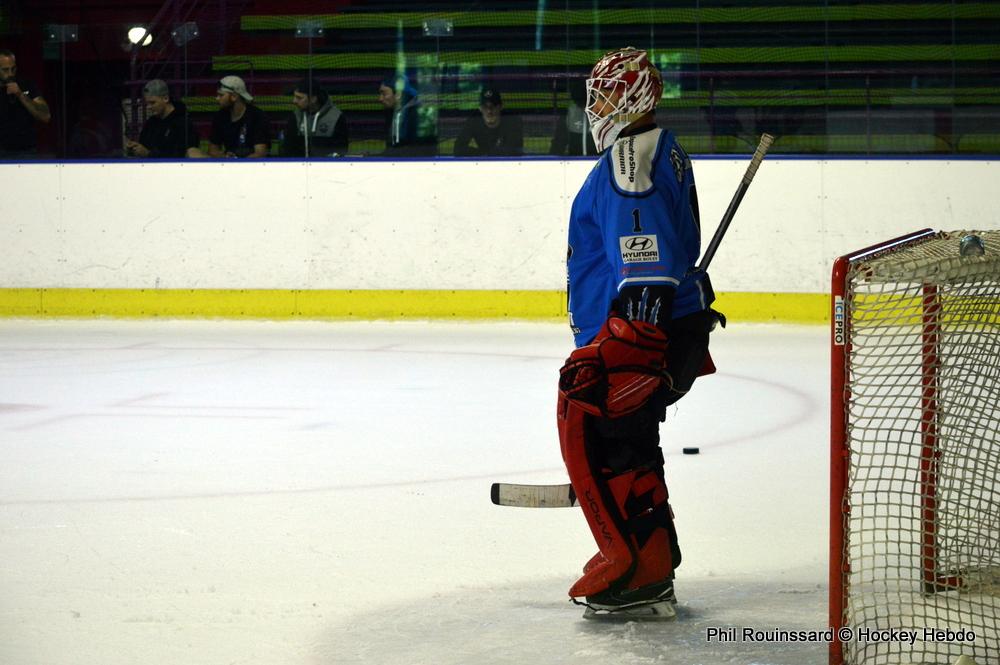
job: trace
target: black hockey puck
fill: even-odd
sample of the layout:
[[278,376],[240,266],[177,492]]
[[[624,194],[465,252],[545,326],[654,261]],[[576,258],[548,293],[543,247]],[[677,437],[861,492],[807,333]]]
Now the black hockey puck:
[[684,447],[682,450],[683,454],[688,455],[695,455],[700,453],[700,448],[696,447]]

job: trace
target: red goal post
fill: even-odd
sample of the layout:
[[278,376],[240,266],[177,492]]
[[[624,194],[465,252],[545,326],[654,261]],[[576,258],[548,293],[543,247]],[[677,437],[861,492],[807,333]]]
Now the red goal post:
[[[1000,378],[1000,232],[937,232],[925,229],[839,257],[833,267],[831,310],[831,438],[829,622],[836,636],[842,627],[853,632],[853,638],[830,643],[831,665],[951,663],[964,654],[979,664],[1000,662]],[[915,644],[869,642],[857,638],[860,630],[920,630]],[[924,640],[923,629],[973,629],[978,637],[972,644]],[[960,252],[961,238],[973,233],[983,239],[985,254],[964,256]]]

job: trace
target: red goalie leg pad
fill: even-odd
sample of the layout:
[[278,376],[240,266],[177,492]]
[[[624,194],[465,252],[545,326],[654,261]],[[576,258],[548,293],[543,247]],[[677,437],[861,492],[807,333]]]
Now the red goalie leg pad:
[[612,587],[635,588],[667,579],[673,571],[668,493],[659,471],[659,464],[647,465],[612,476],[609,469],[594,468],[593,457],[587,450],[585,411],[561,396],[558,408],[558,423],[562,453],[571,482],[577,495],[591,531],[600,551],[585,566],[583,575],[568,592],[570,596],[579,597],[596,595]]
[[618,528],[621,521],[616,503],[606,501],[607,486],[602,489],[591,468],[585,444],[585,412],[560,394],[557,417],[562,455],[573,487],[579,499],[585,517],[603,558],[588,570],[569,592],[574,597],[589,595],[604,590],[611,584],[629,575],[634,567],[634,559],[629,538]]
[[583,567],[583,573],[587,573],[593,568],[606,560],[603,554],[599,550]]
[[[666,521],[670,519],[667,490],[663,482],[654,471],[647,469],[636,469],[611,478],[606,482],[614,501],[613,509],[603,511],[617,525],[621,525],[619,532],[626,547],[611,555],[621,557],[616,561],[611,559],[602,551],[588,562],[583,575],[570,590],[570,596],[593,596],[612,587],[635,589],[668,579],[673,571],[673,562],[670,533]],[[605,532],[595,533],[599,545]]]
[[661,477],[652,469],[644,468],[631,471],[611,479],[609,483],[620,511],[624,515],[636,560],[634,570],[625,587],[633,589],[665,580],[672,574],[674,566],[671,543],[671,537],[668,525],[671,519],[667,489]]

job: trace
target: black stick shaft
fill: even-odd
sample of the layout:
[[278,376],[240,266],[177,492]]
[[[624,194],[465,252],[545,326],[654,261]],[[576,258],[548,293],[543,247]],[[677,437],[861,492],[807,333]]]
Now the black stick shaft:
[[699,270],[706,271],[715,255],[721,242],[731,223],[736,211],[739,206],[772,142],[773,144],[774,137],[768,134],[763,134],[747,169],[725,213],[698,266]]

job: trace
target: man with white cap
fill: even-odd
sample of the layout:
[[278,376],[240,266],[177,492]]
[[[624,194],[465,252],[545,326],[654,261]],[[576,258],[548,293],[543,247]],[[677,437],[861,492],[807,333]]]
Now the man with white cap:
[[253,98],[248,91],[245,83],[239,76],[227,76],[221,79],[216,96],[220,109],[213,117],[209,143],[209,156],[217,158],[262,158],[268,156],[271,142],[269,124],[266,116],[262,110],[252,104]]

